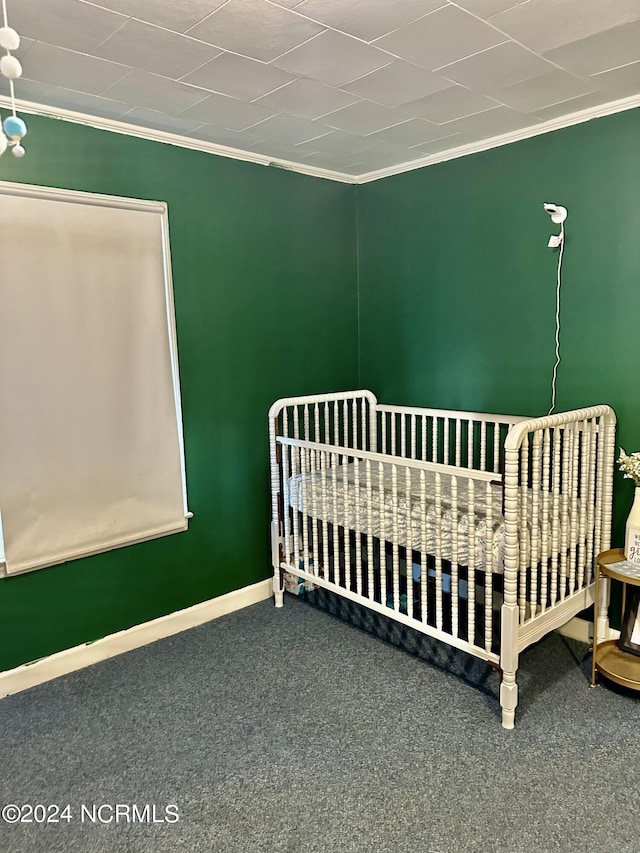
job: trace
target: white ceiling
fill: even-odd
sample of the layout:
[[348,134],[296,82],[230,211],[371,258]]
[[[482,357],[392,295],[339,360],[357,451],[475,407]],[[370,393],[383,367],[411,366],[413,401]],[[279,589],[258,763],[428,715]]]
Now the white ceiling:
[[18,52],[25,74],[15,85],[20,100],[153,129],[356,178],[516,131],[640,93],[640,0],[334,0],[8,0],[9,22],[24,38]]

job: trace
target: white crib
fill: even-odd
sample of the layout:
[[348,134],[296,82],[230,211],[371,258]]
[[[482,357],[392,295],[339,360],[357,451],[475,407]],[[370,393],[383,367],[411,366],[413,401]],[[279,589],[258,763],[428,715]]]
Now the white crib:
[[[519,653],[593,603],[595,557],[610,546],[615,420],[611,407],[601,405],[539,418],[532,418],[380,405],[371,391],[357,391],[282,399],[273,404],[269,414],[272,508],[271,541],[276,606],[282,606],[285,578],[293,576],[308,587],[324,588],[487,661],[501,673],[500,701],[504,728],[514,728]],[[605,590],[598,611],[602,631],[606,621]]]

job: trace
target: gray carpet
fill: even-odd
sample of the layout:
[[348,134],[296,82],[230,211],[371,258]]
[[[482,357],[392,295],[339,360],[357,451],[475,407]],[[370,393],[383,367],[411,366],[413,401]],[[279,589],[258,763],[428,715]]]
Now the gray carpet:
[[[589,656],[585,647],[554,634],[523,654],[519,674],[521,698],[514,732],[500,727],[497,675],[480,662],[382,619],[327,598],[316,607],[287,596],[282,611],[267,602],[0,701],[0,803],[71,805],[69,823],[0,825],[1,853],[51,851],[162,853],[181,850],[226,853],[353,851],[359,853],[479,853],[640,851],[640,769],[638,744],[640,702],[636,696],[605,686],[588,689]],[[115,804],[156,804],[156,820],[165,816],[165,805],[176,804],[180,819],[176,823],[81,822],[81,805],[108,805],[100,814],[108,820]]]

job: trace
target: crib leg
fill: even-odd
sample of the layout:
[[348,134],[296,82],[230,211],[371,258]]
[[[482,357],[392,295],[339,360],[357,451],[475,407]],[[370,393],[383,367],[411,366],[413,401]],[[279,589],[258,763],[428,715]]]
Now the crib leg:
[[519,616],[517,607],[503,604],[501,616],[501,654],[500,663],[502,671],[502,681],[500,687],[500,700],[502,711],[502,724],[505,729],[513,729],[515,722],[515,711],[518,699],[518,687],[516,681],[516,676],[518,665],[518,648],[517,641]]
[[279,524],[272,521],[271,528],[271,545],[273,573],[273,589],[275,602],[275,606],[279,608],[283,607],[284,595],[284,571],[280,568],[282,541],[280,537]]
[[276,608],[280,608],[283,607],[284,599],[284,588],[281,577],[282,573],[279,569],[274,572],[273,585],[275,604]]

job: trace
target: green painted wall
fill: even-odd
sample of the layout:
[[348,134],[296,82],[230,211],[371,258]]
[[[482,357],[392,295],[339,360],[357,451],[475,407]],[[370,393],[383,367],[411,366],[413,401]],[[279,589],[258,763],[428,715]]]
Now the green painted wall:
[[[372,388],[383,402],[536,415],[546,414],[550,405],[550,384],[555,355],[555,298],[558,251],[546,247],[549,234],[557,232],[541,205],[553,201],[568,207],[566,246],[563,264],[561,361],[557,387],[557,411],[604,402],[614,406],[619,420],[618,441],[629,453],[640,448],[640,110],[633,110],[358,187],[359,292],[361,385]],[[632,501],[632,484],[616,475],[614,544],[622,544],[624,523]]]
[[278,396],[353,387],[357,384],[355,209],[355,187],[51,120],[29,118],[28,156],[20,162],[6,154],[0,161],[0,179],[168,202],[185,434],[189,505],[195,515],[188,532],[0,581],[0,670],[88,641],[256,582],[269,576],[267,410]]

